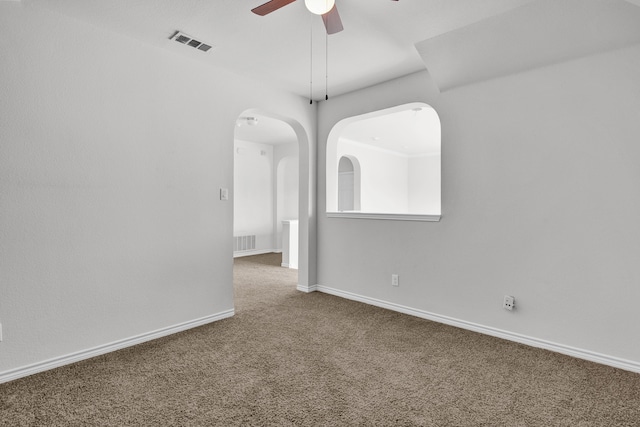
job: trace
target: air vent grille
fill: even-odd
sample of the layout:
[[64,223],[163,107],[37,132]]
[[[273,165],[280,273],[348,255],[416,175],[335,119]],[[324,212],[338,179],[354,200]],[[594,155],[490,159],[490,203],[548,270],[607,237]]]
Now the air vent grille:
[[234,252],[239,252],[243,251],[256,250],[256,235],[246,235],[244,236],[234,236]]
[[207,52],[214,47],[210,44],[205,43],[181,32],[177,31],[170,39],[182,44],[192,47],[203,52]]
[[183,35],[179,35],[179,36],[175,38],[175,40],[181,43],[185,44],[189,41],[192,40],[188,37]]

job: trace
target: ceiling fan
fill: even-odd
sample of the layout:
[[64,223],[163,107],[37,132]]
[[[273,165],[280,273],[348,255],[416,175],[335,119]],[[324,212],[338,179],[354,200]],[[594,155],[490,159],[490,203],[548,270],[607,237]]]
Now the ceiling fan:
[[[344,30],[343,25],[334,0],[305,0],[305,4],[308,10],[314,14],[321,15],[327,32],[329,34],[334,34]],[[297,0],[271,0],[253,9],[252,12],[260,16],[264,16],[281,8]],[[399,0],[391,0],[395,2]]]

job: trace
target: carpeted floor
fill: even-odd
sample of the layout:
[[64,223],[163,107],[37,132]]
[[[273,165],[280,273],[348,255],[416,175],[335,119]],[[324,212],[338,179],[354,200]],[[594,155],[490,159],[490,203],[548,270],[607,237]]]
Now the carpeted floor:
[[501,340],[320,293],[305,294],[295,290],[297,272],[279,267],[280,255],[271,254],[235,260],[236,312],[235,317],[72,365],[0,385],[0,426],[39,425],[170,426],[352,426],[640,426],[640,375]]

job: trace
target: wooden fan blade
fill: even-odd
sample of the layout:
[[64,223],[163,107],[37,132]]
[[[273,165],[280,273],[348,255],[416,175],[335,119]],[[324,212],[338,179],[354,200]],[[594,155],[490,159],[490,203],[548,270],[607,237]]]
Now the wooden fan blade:
[[338,12],[337,5],[333,5],[335,6],[328,12],[322,15],[322,17],[327,33],[331,35],[339,32],[343,30],[343,25],[340,16]]
[[254,13],[261,16],[264,16],[289,4],[296,0],[271,0],[251,10]]

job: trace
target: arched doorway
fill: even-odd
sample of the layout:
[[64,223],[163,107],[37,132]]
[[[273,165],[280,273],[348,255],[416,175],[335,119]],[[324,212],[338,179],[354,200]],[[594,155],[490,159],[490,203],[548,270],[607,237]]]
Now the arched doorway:
[[[311,199],[310,178],[310,142],[304,127],[296,120],[270,112],[256,109],[249,109],[241,113],[238,117],[233,139],[243,141],[234,150],[235,156],[244,150],[244,155],[254,156],[254,159],[246,163],[260,166],[260,157],[263,162],[270,163],[271,201],[271,210],[267,213],[261,213],[262,229],[267,230],[266,222],[269,222],[271,237],[268,246],[266,234],[260,240],[256,234],[255,250],[279,249],[281,236],[279,232],[284,218],[279,207],[286,211],[287,220],[291,219],[291,197],[278,198],[285,193],[291,193],[292,186],[289,178],[294,170],[297,174],[297,208],[298,234],[298,289],[307,292],[311,291],[313,284],[310,279],[310,243],[309,228]],[[245,141],[250,134],[259,134],[268,127],[277,133],[274,129],[280,128],[280,135],[274,138],[287,138],[281,144],[271,144],[273,148],[265,147],[266,140]],[[240,216],[236,222],[235,206],[238,195],[234,192],[234,242],[246,232],[241,228],[247,226],[246,217]],[[238,184],[246,186],[252,182],[256,183],[256,177],[240,176],[237,166],[234,161],[234,188]],[[240,203],[247,203],[243,210],[254,201],[251,197],[266,199],[264,194],[240,195]],[[256,185],[265,192],[265,182]],[[294,165],[291,164],[292,158],[298,162]],[[269,136],[261,136],[267,140]]]

